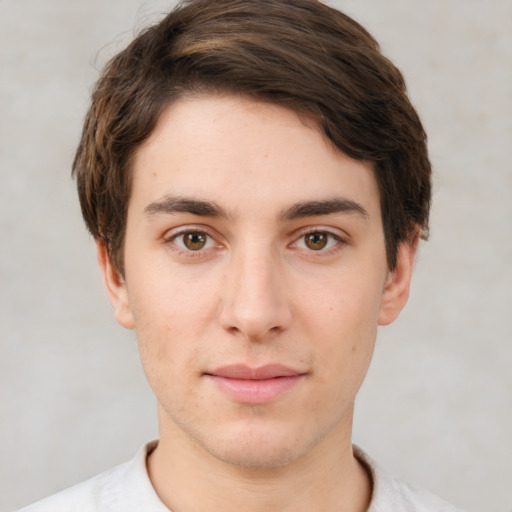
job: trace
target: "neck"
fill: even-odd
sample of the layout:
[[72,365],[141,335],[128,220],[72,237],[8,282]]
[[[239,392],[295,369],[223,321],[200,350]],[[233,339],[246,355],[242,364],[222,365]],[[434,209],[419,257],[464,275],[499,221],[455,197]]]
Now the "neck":
[[227,512],[244,510],[248,512],[279,511],[309,512],[312,510],[365,512],[369,504],[371,492],[370,477],[353,455],[350,436],[333,433],[331,438],[322,440],[304,456],[283,466],[275,468],[250,468],[237,466],[218,459],[207,452],[174,425],[161,426],[161,438],[158,446],[148,459],[148,471],[152,484],[163,503],[174,512],[194,511],[205,512],[220,510]]

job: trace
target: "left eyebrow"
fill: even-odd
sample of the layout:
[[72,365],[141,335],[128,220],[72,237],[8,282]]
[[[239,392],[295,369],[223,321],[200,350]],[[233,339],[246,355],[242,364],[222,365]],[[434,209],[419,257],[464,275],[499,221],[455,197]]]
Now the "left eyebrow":
[[319,216],[340,213],[356,214],[364,218],[365,220],[369,218],[369,214],[362,205],[352,200],[345,198],[334,198],[325,200],[297,202],[279,213],[278,218],[281,221],[287,221],[300,219],[306,217]]

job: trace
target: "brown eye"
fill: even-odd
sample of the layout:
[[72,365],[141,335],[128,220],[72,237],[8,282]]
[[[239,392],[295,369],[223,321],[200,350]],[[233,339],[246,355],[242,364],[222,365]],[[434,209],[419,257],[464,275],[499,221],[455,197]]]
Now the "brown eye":
[[325,248],[327,244],[330,236],[326,233],[320,232],[314,232],[306,235],[304,237],[305,244],[309,249],[317,251]]
[[200,250],[204,248],[207,242],[207,234],[200,232],[187,232],[182,235],[183,239],[183,243],[186,248],[190,250],[195,251]]

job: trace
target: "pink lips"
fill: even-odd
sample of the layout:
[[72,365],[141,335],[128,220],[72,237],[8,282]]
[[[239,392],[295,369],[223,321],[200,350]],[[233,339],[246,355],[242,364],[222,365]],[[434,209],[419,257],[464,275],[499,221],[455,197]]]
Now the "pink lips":
[[221,391],[237,402],[244,404],[259,405],[271,402],[296,385],[306,374],[279,364],[271,364],[255,368],[244,365],[232,365],[219,368],[205,375],[213,381]]

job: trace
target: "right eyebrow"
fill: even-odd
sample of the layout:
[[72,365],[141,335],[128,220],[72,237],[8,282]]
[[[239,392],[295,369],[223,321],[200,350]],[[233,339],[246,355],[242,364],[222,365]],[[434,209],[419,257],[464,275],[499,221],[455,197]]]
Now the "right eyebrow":
[[228,214],[224,209],[214,202],[178,196],[168,195],[161,199],[151,203],[144,208],[144,213],[149,216],[157,214],[189,213],[198,216],[220,218],[229,218]]

